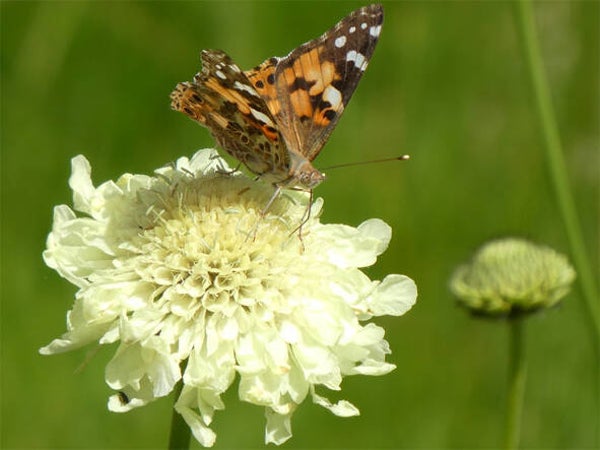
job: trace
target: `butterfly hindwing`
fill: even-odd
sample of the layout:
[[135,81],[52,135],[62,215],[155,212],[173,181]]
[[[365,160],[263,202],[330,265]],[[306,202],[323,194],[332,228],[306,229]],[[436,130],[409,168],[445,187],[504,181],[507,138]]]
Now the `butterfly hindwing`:
[[[225,52],[215,50],[202,50],[202,72],[196,75],[192,82],[179,83],[171,95],[173,109],[180,111],[208,128],[220,146],[235,158],[242,162],[255,174],[272,174],[280,168],[285,169],[288,165],[288,155],[274,119],[264,101],[252,86],[248,79]],[[286,171],[281,177],[288,176]]]

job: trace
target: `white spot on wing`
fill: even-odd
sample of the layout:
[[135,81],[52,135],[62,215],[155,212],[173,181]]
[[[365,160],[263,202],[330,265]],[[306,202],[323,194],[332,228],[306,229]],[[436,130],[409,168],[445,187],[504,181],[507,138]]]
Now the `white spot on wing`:
[[338,48],[340,48],[344,46],[346,42],[346,37],[342,35],[343,36],[338,37],[334,42],[334,45]]
[[268,116],[263,113],[252,108],[250,108],[250,111],[253,116],[258,120],[270,126],[274,126],[271,120]]
[[341,107],[342,101],[342,96],[341,92],[331,85],[328,85],[323,92],[322,99],[330,103],[333,109],[337,110]]
[[217,76],[218,77],[224,80],[228,79],[227,78],[223,72],[219,70],[218,69],[215,73]]
[[378,37],[381,31],[381,25],[377,25],[379,26],[372,26],[369,31],[370,35],[376,38]]
[[360,26],[362,30],[365,30],[367,27],[368,26],[366,22],[362,22]]
[[366,60],[364,56],[360,53],[359,53],[354,50],[352,50],[346,53],[346,61],[354,63],[355,67],[359,68],[359,69],[364,71],[366,68]]
[[351,26],[353,27],[350,27],[349,32],[350,33],[352,34],[353,33],[356,31],[356,27],[355,26]]
[[246,84],[240,83],[237,79],[234,83],[234,88],[240,91],[244,91],[249,93],[250,95],[254,96],[259,97],[258,93],[255,90],[255,89],[250,86]]

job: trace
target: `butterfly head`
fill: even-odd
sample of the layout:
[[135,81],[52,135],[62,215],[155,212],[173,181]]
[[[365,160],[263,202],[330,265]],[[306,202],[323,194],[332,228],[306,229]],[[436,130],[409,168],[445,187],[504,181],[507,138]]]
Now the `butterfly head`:
[[288,185],[294,186],[310,190],[314,189],[318,185],[325,180],[326,176],[318,170],[313,167],[308,161],[305,161],[292,172]]

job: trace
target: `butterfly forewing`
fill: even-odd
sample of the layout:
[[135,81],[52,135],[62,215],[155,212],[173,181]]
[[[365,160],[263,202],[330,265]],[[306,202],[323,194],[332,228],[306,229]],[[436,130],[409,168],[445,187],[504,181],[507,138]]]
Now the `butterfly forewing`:
[[[289,150],[298,152],[311,161],[317,156],[333,130],[357,86],[374,51],[380,33],[383,20],[383,10],[381,5],[371,5],[356,10],[318,38],[301,45],[284,58],[267,60],[258,68],[248,72],[249,78],[257,77],[256,71],[268,73],[275,85],[273,89],[258,91],[266,100],[267,104],[275,118]],[[279,102],[271,102],[271,98],[278,98]]]

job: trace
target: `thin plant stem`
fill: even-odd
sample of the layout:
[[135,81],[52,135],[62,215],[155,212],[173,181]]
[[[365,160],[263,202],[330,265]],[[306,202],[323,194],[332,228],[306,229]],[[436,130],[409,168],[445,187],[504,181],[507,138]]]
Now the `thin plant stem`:
[[[168,450],[185,450],[189,449],[191,432],[189,427],[181,415],[173,408],[171,423],[171,427]],[[174,403],[178,400],[180,394],[183,386],[183,381],[180,379],[174,389]]]
[[518,0],[515,4],[517,8],[518,23],[519,27],[535,98],[537,112],[543,137],[549,171],[554,189],[558,206],[568,239],[574,264],[578,275],[578,279],[589,314],[590,321],[595,334],[596,348],[600,351],[600,297],[597,290],[596,281],[585,248],[580,225],[567,176],[567,172],[562,147],[554,113],[536,34],[532,5],[530,0]]
[[518,449],[520,437],[521,420],[524,398],[527,367],[526,357],[525,330],[525,319],[519,318],[515,318],[509,321],[510,330],[509,347],[508,393],[507,394],[505,436],[505,450],[511,450]]
[[[596,382],[593,388],[596,401],[596,408],[600,409],[600,296],[598,292],[597,280],[594,276],[584,242],[578,217],[570,188],[559,134],[553,109],[537,38],[532,4],[530,0],[518,0],[515,4],[518,25],[535,99],[536,107],[545,146],[547,163],[559,210],[569,243],[571,256],[577,273],[582,296],[587,312],[586,316],[591,333],[595,359]],[[597,415],[595,443],[600,446],[600,414]]]

